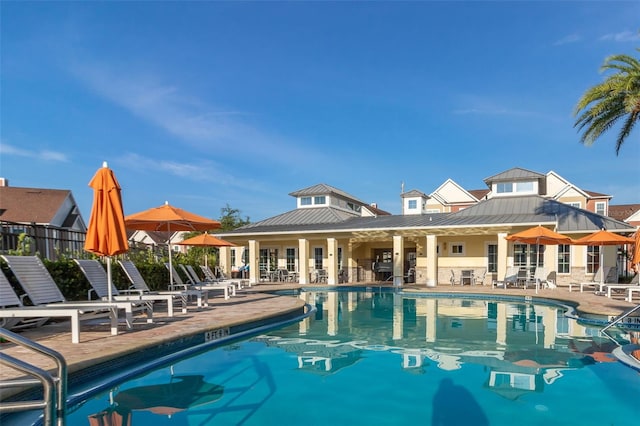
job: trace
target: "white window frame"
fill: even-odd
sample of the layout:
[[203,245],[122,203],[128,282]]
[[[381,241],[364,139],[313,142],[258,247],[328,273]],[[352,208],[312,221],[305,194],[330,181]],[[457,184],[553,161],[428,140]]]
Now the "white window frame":
[[416,199],[411,199],[407,201],[407,208],[411,210],[413,210],[417,209],[418,204]]
[[[607,214],[607,209],[606,202],[595,202],[594,208],[595,212],[596,213],[606,217]],[[601,214],[599,211],[600,209],[602,212]]]
[[582,203],[578,201],[574,201],[570,202],[565,203],[570,206],[578,208],[582,208]]
[[[449,255],[452,256],[460,257],[464,257],[466,252],[466,248],[464,242],[452,242],[450,243],[449,244]],[[460,253],[454,253],[454,247],[460,247]]]

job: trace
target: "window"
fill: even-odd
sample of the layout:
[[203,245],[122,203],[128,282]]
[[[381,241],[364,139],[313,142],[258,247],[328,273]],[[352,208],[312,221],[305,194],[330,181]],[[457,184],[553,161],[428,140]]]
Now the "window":
[[272,248],[267,249],[260,249],[259,262],[259,269],[262,271],[274,271],[277,269],[278,255],[278,249]]
[[497,258],[498,244],[487,244],[487,271],[491,273],[497,273]]
[[502,182],[496,184],[496,193],[534,193],[534,181],[527,181],[525,182]]
[[570,273],[570,245],[560,244],[558,246],[558,250],[557,273]]
[[507,183],[499,183],[496,185],[496,189],[497,193],[509,193],[513,192],[513,184],[509,182]]
[[231,267],[237,266],[236,265],[236,251],[237,250],[233,249],[230,251],[230,255]]
[[417,207],[417,200],[408,200],[408,209],[416,209]]
[[343,267],[343,261],[342,257],[343,253],[342,247],[338,247],[338,254],[337,252],[338,260],[338,270],[341,270]]
[[286,269],[291,272],[295,272],[296,270],[296,249],[294,248],[287,248],[286,251]]
[[596,202],[595,205],[595,212],[600,215],[606,215],[606,203],[604,202]]
[[587,269],[587,273],[594,273],[598,270],[599,266],[600,256],[600,246],[587,246],[587,259],[586,263]]
[[514,244],[514,266],[520,267],[520,269],[525,269],[533,273],[537,266],[544,267],[544,246],[540,245],[540,246],[524,244]]
[[581,208],[581,202],[569,202],[565,203],[573,207],[580,208]]
[[314,249],[314,268],[317,269],[323,269],[323,248],[321,247],[317,247],[315,248]]
[[450,251],[452,255],[455,255],[460,256],[464,255],[464,244],[460,243],[451,243],[450,247]]
[[324,196],[315,196],[314,199],[314,204],[317,205],[322,205],[326,204],[326,197]]
[[311,197],[301,197],[300,200],[300,205],[304,206],[306,205],[310,205],[312,204],[312,200]]
[[517,182],[515,192],[522,193],[532,193],[534,189],[534,183],[530,181],[528,182]]

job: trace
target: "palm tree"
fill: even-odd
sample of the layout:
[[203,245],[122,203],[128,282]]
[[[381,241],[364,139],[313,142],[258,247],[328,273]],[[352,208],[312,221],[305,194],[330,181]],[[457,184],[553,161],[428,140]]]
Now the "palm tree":
[[627,55],[614,55],[605,59],[604,63],[601,68],[601,72],[614,71],[605,81],[589,89],[584,93],[576,106],[574,115],[578,117],[574,125],[580,130],[585,130],[581,138],[581,144],[590,145],[621,119],[624,119],[616,141],[616,155],[618,155],[621,147],[631,132],[634,126],[640,119],[640,60]]

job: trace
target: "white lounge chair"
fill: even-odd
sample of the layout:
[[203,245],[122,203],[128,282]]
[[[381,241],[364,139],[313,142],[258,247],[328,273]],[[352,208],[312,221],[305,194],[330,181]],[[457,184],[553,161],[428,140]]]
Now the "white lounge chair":
[[[153,322],[153,312],[147,305],[130,302],[78,301],[67,301],[41,260],[35,256],[16,256],[2,255],[28,298],[35,307],[43,310],[41,316],[71,316],[73,322],[77,316],[79,322],[81,314],[83,320],[107,316],[111,319],[111,334],[118,335],[118,310],[125,310],[125,320],[127,328],[133,328],[133,311],[142,309],[146,314],[148,322]],[[61,311],[53,313],[53,309],[69,309],[78,311],[74,313]],[[79,340],[79,327],[76,336],[72,334],[72,340]],[[51,314],[45,314],[44,308],[52,308]]]
[[191,289],[172,291],[151,291],[146,282],[133,262],[129,260],[119,260],[118,262],[132,284],[133,286],[133,291],[138,292],[141,294],[162,294],[182,298],[183,307],[186,305],[188,297],[196,297],[197,301],[197,308],[199,309],[204,306],[208,306],[208,301],[207,294],[200,291]]
[[180,266],[184,271],[190,285],[202,291],[213,292],[223,292],[225,300],[229,299],[232,296],[236,296],[236,284],[216,282],[202,281],[191,265],[186,265],[180,264]]
[[514,286],[517,282],[518,277],[519,267],[515,266],[508,267],[504,277],[502,280],[494,280],[492,283],[492,288],[501,287],[506,289],[510,285]]
[[625,294],[625,300],[632,302],[632,297],[634,292],[640,292],[639,278],[640,274],[636,274],[629,283],[625,284],[605,284],[603,291],[606,292],[606,296],[610,298],[612,297],[614,291],[622,290]]
[[[90,300],[93,293],[102,300],[108,300],[109,294],[109,286],[107,273],[99,261],[95,260],[74,259],[85,276],[92,288],[89,292],[88,297]],[[170,318],[174,316],[174,308],[173,303],[175,299],[173,295],[151,294],[141,294],[143,293],[125,295],[120,293],[118,289],[111,283],[111,293],[113,300],[120,301],[125,301],[151,303],[158,301],[166,302],[167,306],[167,314]],[[187,311],[186,300],[181,307],[184,314]]]
[[[595,274],[592,281],[583,282],[579,283],[569,283],[569,291],[572,292],[574,287],[579,287],[581,292],[583,292],[585,287],[590,287],[594,288],[595,292],[600,293],[604,293],[604,285],[611,284],[617,284],[610,281],[610,276],[615,269],[615,268],[604,266],[606,267],[599,267]],[[604,273],[604,279],[600,278],[602,273]]]

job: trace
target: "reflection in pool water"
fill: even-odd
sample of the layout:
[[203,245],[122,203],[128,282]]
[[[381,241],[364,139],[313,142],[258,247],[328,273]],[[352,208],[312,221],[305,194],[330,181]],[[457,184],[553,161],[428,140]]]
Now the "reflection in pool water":
[[[160,414],[144,408],[131,410],[131,424],[246,425],[291,424],[324,425],[420,424],[427,425],[538,425],[543,424],[626,425],[640,414],[640,375],[611,356],[615,343],[598,335],[598,330],[583,326],[564,316],[562,307],[491,300],[423,297],[389,292],[308,292],[299,295],[317,308],[317,312],[295,325],[182,360],[122,384],[75,407],[67,420],[68,424],[88,424],[93,414],[118,410],[118,394],[126,393],[133,398],[137,389],[149,389],[169,382],[172,376],[199,377],[199,383],[217,387],[216,399],[199,394],[199,402]],[[621,332],[616,338],[624,341],[627,336]]]

